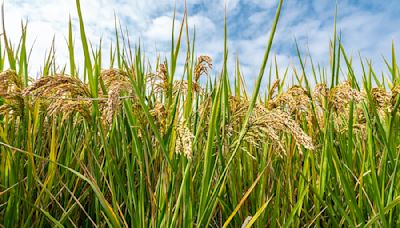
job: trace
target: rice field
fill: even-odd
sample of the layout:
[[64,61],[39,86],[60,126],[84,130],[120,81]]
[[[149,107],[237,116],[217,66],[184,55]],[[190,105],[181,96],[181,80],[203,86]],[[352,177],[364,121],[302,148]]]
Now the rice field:
[[[116,26],[115,44],[111,50],[91,47],[86,37],[83,17],[78,0],[76,0],[83,51],[75,49],[71,22],[68,36],[69,58],[68,67],[60,68],[55,65],[53,52],[49,53],[39,78],[33,79],[28,75],[29,49],[26,45],[26,26],[22,26],[22,38],[14,44],[3,30],[0,54],[0,227],[279,227],[400,227],[400,173],[398,165],[400,154],[400,76],[393,43],[392,55],[385,59],[389,75],[374,71],[371,63],[361,59],[362,73],[356,76],[353,65],[357,60],[348,55],[336,33],[332,30],[330,65],[328,69],[322,69],[314,65],[316,61],[307,56],[312,72],[305,71],[305,58],[297,48],[300,69],[287,68],[284,72],[273,71],[266,63],[272,59],[271,50],[283,0],[279,3],[266,45],[264,59],[260,60],[260,70],[256,82],[245,82],[238,60],[234,69],[228,69],[228,55],[226,22],[223,67],[216,76],[209,75],[214,63],[211,56],[196,56],[195,36],[188,29],[187,14],[183,17],[178,34],[171,33],[171,55],[164,60],[159,58],[152,66],[148,65],[140,46],[133,46],[125,34]],[[177,58],[182,55],[186,58],[184,72],[177,73]],[[104,51],[111,52],[110,67],[102,64]],[[77,51],[84,52],[85,63],[75,62]],[[254,89],[248,94],[246,83],[255,83]],[[186,50],[180,47],[185,42]]]

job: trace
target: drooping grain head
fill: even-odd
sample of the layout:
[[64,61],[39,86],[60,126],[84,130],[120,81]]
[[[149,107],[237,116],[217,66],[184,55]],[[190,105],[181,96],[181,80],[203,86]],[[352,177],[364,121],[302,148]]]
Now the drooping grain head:
[[[276,144],[281,152],[285,154],[285,148],[281,139],[282,133],[286,133],[294,137],[298,146],[302,145],[307,149],[313,150],[314,148],[312,140],[300,127],[292,118],[289,113],[278,108],[275,108],[271,110],[267,109],[264,105],[258,104],[254,107],[253,113],[249,120],[246,133],[243,140],[257,147],[259,147],[265,143],[265,140],[269,139],[272,143]],[[239,133],[233,128],[236,126],[242,127],[242,122],[249,106],[249,101],[244,98],[233,97],[229,98],[230,106],[231,119],[227,129],[230,129],[230,136]],[[290,93],[296,95],[295,90]]]
[[310,107],[311,100],[308,95],[306,91],[306,90],[299,86],[294,86],[290,88],[284,93],[279,94],[276,98],[268,102],[268,109],[281,108],[282,110],[286,110],[291,113],[295,113],[296,112],[301,113],[305,113]]
[[176,138],[175,152],[178,154],[182,154],[183,155],[188,159],[192,159],[193,154],[192,147],[194,136],[190,130],[185,124],[184,121],[183,122],[179,122],[175,128],[177,137]]
[[146,75],[146,77],[147,85],[154,90],[154,92],[158,93],[159,92],[166,92],[168,91],[170,86],[169,87],[168,74],[168,70],[165,64],[159,64],[158,67],[158,69],[156,73],[150,73]]
[[123,71],[116,69],[108,69],[101,71],[100,75],[101,81],[102,79],[106,88],[110,87],[113,82],[120,81],[129,81],[129,77],[127,73]]
[[77,78],[73,78],[68,76],[62,75],[57,75],[51,76],[42,77],[34,82],[32,85],[23,90],[22,94],[25,96],[31,96],[37,98],[60,97],[60,98],[64,97],[75,98],[86,98],[90,97],[90,93],[87,85]]
[[391,95],[385,90],[381,88],[373,88],[371,91],[372,100],[380,113],[380,114],[384,114],[386,112],[390,112],[391,110]]
[[208,76],[208,72],[210,68],[211,70],[213,66],[212,62],[212,58],[208,56],[199,56],[197,60],[197,63],[194,70],[195,72],[195,82],[198,82],[200,78],[201,75],[204,74]]
[[269,98],[273,98],[275,93],[279,87],[280,83],[280,80],[278,79],[276,80],[275,80],[269,90],[268,94]]
[[23,84],[21,79],[16,73],[14,70],[7,70],[0,73],[0,96],[6,99],[11,99],[15,96],[18,95],[19,97],[22,87],[23,89]]
[[169,76],[168,75],[167,76],[168,72],[167,68],[165,64],[159,64],[159,68],[158,73],[159,71],[160,77],[163,77],[161,78],[165,79]]
[[87,121],[89,121],[91,117],[91,110],[92,102],[90,101],[65,100],[55,100],[57,101],[51,103],[47,109],[47,115],[54,118],[58,116],[58,115],[62,115],[62,119],[61,122],[63,122],[78,113]]
[[135,100],[133,94],[134,94],[130,80],[128,75],[126,72],[116,69],[110,69],[101,71],[100,77],[103,81],[107,91],[108,95],[107,101],[104,105],[102,113],[102,118],[104,123],[111,124],[113,119],[115,115],[121,108],[121,101],[120,96],[123,94],[127,94],[128,96],[132,96],[133,100]]
[[167,112],[164,105],[161,102],[157,101],[154,106],[150,111],[151,116],[154,118],[157,125],[160,130],[160,132],[163,136],[164,134],[167,126],[166,121],[167,123]]
[[[175,94],[178,92],[180,92],[184,94],[187,94],[189,88],[188,83],[186,80],[174,80],[173,87],[173,93]],[[192,92],[202,95],[203,93],[203,88],[200,86],[201,85],[193,81],[192,86]]]
[[326,85],[325,83],[318,83],[314,88],[313,95],[312,93],[313,100],[317,102],[320,107],[322,107],[324,103],[323,99],[329,95],[329,89]]
[[353,100],[356,104],[361,102],[364,98],[363,94],[357,90],[353,88],[352,87],[350,82],[348,81],[344,81],[344,82],[333,88],[329,91],[329,95],[328,99],[330,103],[338,113],[346,111],[347,107],[351,100]]
[[128,94],[133,95],[132,91],[131,86],[129,82],[121,81],[115,81],[108,87],[109,91],[108,92],[108,97],[103,113],[103,120],[104,120],[109,124],[111,124],[114,116],[120,110],[121,106],[121,102],[120,95],[125,92],[132,92]]
[[286,112],[279,109],[268,110],[263,106],[258,106],[258,113],[259,123],[269,130],[269,132],[275,131],[275,134],[279,134],[280,132],[284,132],[292,135],[295,139],[298,146],[305,146],[303,147],[310,150],[314,150],[314,147],[312,143],[312,139],[304,132],[296,121],[292,119],[289,113]]
[[14,70],[7,70],[0,73],[0,97],[4,99],[3,103],[0,107],[0,114],[4,115],[9,114],[12,116],[17,116],[22,114],[24,105],[24,100],[22,96],[21,92],[23,88],[23,84],[21,79]]
[[393,87],[391,91],[392,91],[392,94],[391,101],[393,107],[396,103],[398,98],[398,96],[400,93],[400,85],[396,85],[398,86]]

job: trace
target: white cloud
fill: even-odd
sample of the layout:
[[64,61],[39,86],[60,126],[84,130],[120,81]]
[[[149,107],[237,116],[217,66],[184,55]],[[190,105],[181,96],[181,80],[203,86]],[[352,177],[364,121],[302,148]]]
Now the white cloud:
[[225,6],[228,12],[234,10],[238,7],[239,1],[240,0],[221,0],[220,3],[223,8],[225,8]]
[[193,16],[189,16],[188,19],[189,24],[189,28],[192,29],[195,27],[196,27],[197,32],[201,38],[206,37],[215,36],[217,31],[216,26],[212,20],[208,17],[203,15],[195,15]]
[[249,3],[253,4],[257,6],[265,9],[269,9],[275,6],[276,6],[276,5],[278,1],[276,0],[249,0]]
[[[146,38],[148,38],[155,41],[167,41],[171,40],[171,30],[173,22],[173,18],[171,17],[166,16],[162,16],[154,19],[150,25],[149,24],[149,29],[144,33]],[[173,32],[178,33],[179,31],[179,26],[180,22],[177,20],[175,20],[175,31]]]

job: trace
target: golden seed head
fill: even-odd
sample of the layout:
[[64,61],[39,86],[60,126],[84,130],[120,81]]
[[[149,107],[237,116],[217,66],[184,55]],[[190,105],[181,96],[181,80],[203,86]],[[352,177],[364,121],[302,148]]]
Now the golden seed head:
[[[175,80],[173,84],[173,93],[182,92],[183,94],[187,94],[189,88],[188,87],[188,82],[185,80]],[[200,86],[201,85],[195,82],[192,82],[192,92],[200,94],[200,95],[203,94],[203,88]]]
[[195,72],[195,82],[198,82],[199,79],[202,74],[206,74],[208,77],[208,71],[210,68],[211,70],[213,66],[212,62],[212,58],[208,56],[203,55],[198,57],[197,63],[194,70]]
[[328,96],[329,92],[329,87],[328,89],[325,83],[320,83],[316,85],[313,92],[313,96],[317,97],[320,96]]
[[107,120],[105,121],[109,124],[113,123],[112,122],[112,120],[116,113],[120,110],[121,106],[120,94],[127,93],[130,95],[133,95],[132,86],[129,81],[118,80],[120,81],[115,81],[111,82],[109,87],[108,88],[108,98],[106,104],[106,106],[103,113],[103,120]]
[[90,120],[91,116],[91,105],[92,105],[91,101],[87,101],[67,100],[55,100],[57,101],[53,102],[48,106],[47,111],[47,115],[50,116],[62,115],[63,116],[62,121],[63,122],[67,119],[72,117],[76,114],[78,113],[88,121]]
[[176,135],[177,133],[175,152],[178,154],[183,154],[187,159],[191,160],[193,155],[192,152],[192,145],[194,137],[194,136],[187,126],[183,123],[185,122],[180,122],[176,127]]
[[393,87],[391,91],[392,91],[392,95],[391,100],[392,105],[394,106],[397,101],[398,97],[398,96],[400,93],[400,85],[396,85],[398,86]]
[[166,129],[167,116],[167,112],[163,104],[162,103],[157,101],[153,109],[150,110],[150,114],[155,118],[156,122],[158,125],[162,134],[164,134]]
[[269,90],[269,97],[271,97],[271,99],[279,87],[280,83],[280,80],[278,79],[276,79],[273,83]]
[[167,77],[167,68],[165,64],[159,64],[159,71],[158,71],[160,75],[163,75],[163,77]]
[[159,64],[158,67],[158,69],[156,73],[150,73],[146,75],[147,79],[147,83],[153,88],[155,92],[164,92],[168,91],[169,87],[168,74],[167,68],[165,64]]
[[127,73],[123,71],[116,69],[109,69],[101,71],[100,75],[100,79],[103,80],[105,87],[108,88],[113,82],[118,81],[129,81],[129,77]]
[[21,93],[23,85],[20,75],[19,77],[14,70],[7,70],[0,73],[0,97],[4,98],[3,103],[0,107],[0,114],[7,115],[15,116],[19,115],[23,112],[24,100]]
[[352,100],[356,103],[360,103],[364,98],[363,94],[357,90],[353,88],[352,89],[351,82],[349,81],[345,81],[342,83],[330,90],[329,95],[329,101],[337,111],[341,111],[341,112],[346,110],[347,106],[350,102]]
[[44,97],[70,97],[74,98],[81,97],[90,97],[90,93],[86,84],[84,84],[81,80],[67,76],[63,75],[56,75],[52,76],[48,76],[42,77],[34,82],[32,85],[23,90],[22,94],[26,96],[30,95],[31,96],[39,98]]
[[116,113],[120,110],[121,104],[120,95],[126,92],[129,96],[133,94],[132,87],[129,76],[126,72],[116,69],[109,69],[107,70],[103,70],[100,75],[101,80],[103,80],[105,86],[108,94],[107,102],[101,104],[103,109],[102,118],[105,123],[111,124],[114,117]]
[[382,112],[387,111],[391,112],[391,95],[385,90],[381,88],[372,88],[371,92],[372,98],[372,99],[378,110]]
[[[252,116],[250,117],[247,131],[244,137],[244,140],[258,147],[260,144],[264,143],[266,138],[268,138],[273,142],[277,144],[281,151],[286,152],[280,138],[280,133],[286,133],[290,134],[295,138],[297,145],[301,145],[308,149],[313,150],[314,148],[311,137],[309,137],[291,117],[290,114],[279,109],[268,110],[264,105],[258,104],[254,107]],[[235,97],[230,97],[229,101],[230,103],[229,108],[230,106],[231,119],[228,128],[230,131],[234,131],[233,126],[242,126],[242,122],[247,112],[249,106],[249,102],[247,99]],[[229,134],[233,134],[232,132],[228,132]]]
[[162,88],[165,90],[163,91],[168,91],[169,87],[168,77],[168,73],[167,68],[165,64],[161,64],[159,65],[159,69],[157,73],[157,74],[159,78],[162,82]]
[[274,99],[268,102],[268,106],[270,110],[274,108],[279,107],[290,112],[290,113],[299,112],[307,112],[310,106],[311,100],[308,95],[306,91],[306,90],[299,86],[294,86],[290,88],[284,93],[280,94]]
[[14,96],[20,95],[23,84],[21,79],[16,73],[14,70],[7,70],[0,73],[0,96],[6,99],[10,99],[14,98]]

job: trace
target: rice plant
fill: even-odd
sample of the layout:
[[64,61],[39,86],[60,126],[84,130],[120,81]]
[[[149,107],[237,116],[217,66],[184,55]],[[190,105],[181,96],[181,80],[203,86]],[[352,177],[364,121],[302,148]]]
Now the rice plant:
[[[28,49],[25,45],[27,24],[22,25],[22,37],[16,49],[4,29],[0,49],[0,227],[253,227],[292,227],[305,226],[328,227],[400,227],[400,175],[398,164],[400,153],[400,77],[393,44],[391,61],[386,61],[389,74],[379,77],[369,61],[361,60],[362,75],[355,75],[352,58],[347,54],[334,30],[329,69],[320,69],[311,63],[312,73],[307,73],[301,52],[297,49],[301,69],[293,70],[294,83],[287,83],[290,71],[265,74],[283,0],[278,5],[253,93],[248,95],[238,59],[233,75],[228,74],[227,28],[225,23],[224,63],[220,73],[214,77],[208,74],[213,66],[212,56],[195,56],[195,36],[189,31],[186,12],[181,23],[178,35],[171,32],[171,56],[164,60],[158,59],[153,68],[147,65],[140,46],[132,47],[125,33],[116,27],[115,44],[111,50],[111,66],[105,67],[102,63],[102,48],[91,48],[85,34],[85,26],[79,0],[76,0],[83,50],[75,50],[73,42],[72,21],[69,22],[68,44],[70,57],[69,69],[56,67],[53,52],[49,52],[42,70],[42,77],[35,80],[28,76]],[[178,55],[186,55],[184,72],[176,72]],[[85,63],[74,62],[76,51],[84,51]],[[265,96],[259,93],[264,77],[268,80]],[[181,42],[186,42],[186,50],[181,50]]]

